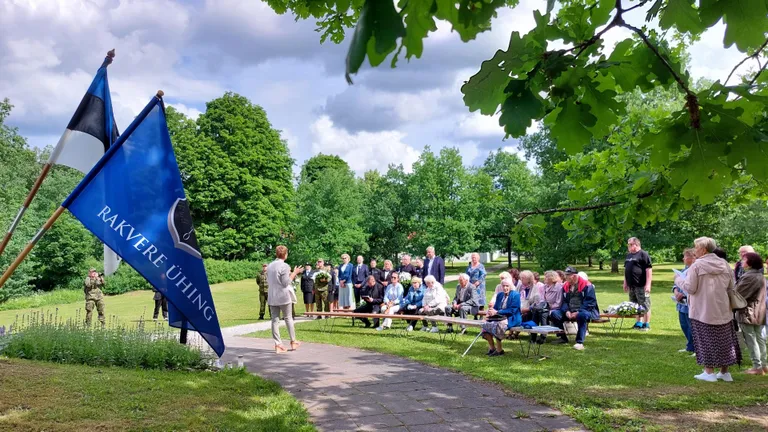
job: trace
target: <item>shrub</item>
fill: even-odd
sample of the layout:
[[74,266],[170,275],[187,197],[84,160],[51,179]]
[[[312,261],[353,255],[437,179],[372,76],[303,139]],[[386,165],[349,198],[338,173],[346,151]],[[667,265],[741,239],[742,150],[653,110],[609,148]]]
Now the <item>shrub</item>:
[[0,353],[10,357],[70,364],[84,364],[92,366],[117,366],[131,368],[179,370],[205,370],[211,366],[212,355],[196,346],[178,344],[177,334],[161,324],[157,324],[151,329],[146,329],[143,321],[133,328],[117,325],[113,325],[105,329],[96,329],[84,327],[79,318],[62,323],[50,316],[46,319],[45,315],[36,313],[25,323],[15,324],[5,336],[0,336]]

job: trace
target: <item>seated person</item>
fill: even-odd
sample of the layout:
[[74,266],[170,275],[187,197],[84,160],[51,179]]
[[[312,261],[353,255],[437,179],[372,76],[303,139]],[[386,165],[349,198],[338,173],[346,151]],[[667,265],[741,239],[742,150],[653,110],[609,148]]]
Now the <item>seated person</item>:
[[[427,287],[424,293],[422,304],[422,308],[417,312],[421,315],[429,316],[436,315],[445,315],[445,310],[448,304],[449,297],[440,283],[436,281],[434,276],[430,275],[423,279]],[[436,322],[432,321],[432,326],[429,330],[427,320],[422,320],[423,326],[421,331],[430,331],[434,334],[439,332]]]
[[[381,306],[382,313],[385,313],[389,315],[393,315],[400,311],[402,301],[404,292],[403,286],[399,282],[399,274],[393,273],[390,278],[391,283],[386,288],[382,305]],[[385,318],[382,327],[377,327],[376,330],[380,331],[391,328],[392,320],[391,318]]]
[[[550,270],[544,273],[544,281],[541,296],[541,300],[547,303],[548,309],[550,311],[560,309],[564,295],[563,284],[557,272]],[[549,316],[550,312],[546,312],[542,318],[545,323],[549,322]]]
[[[550,320],[554,326],[564,329],[564,321],[576,321],[578,328],[577,332],[576,343],[573,347],[578,350],[583,350],[588,323],[593,319],[599,319],[599,311],[594,286],[589,282],[580,277],[574,268],[569,266],[565,270],[565,275],[567,280],[563,287],[564,291],[563,301],[560,309],[550,311]],[[568,338],[566,334],[562,332],[561,337],[561,343],[568,343]]]
[[[411,287],[406,295],[402,300],[400,306],[400,311],[407,315],[416,315],[423,305],[424,289],[421,284],[421,279],[417,277],[411,278]],[[412,331],[417,320],[407,320],[408,326],[405,330],[409,332]]]
[[[383,303],[384,295],[384,287],[376,280],[375,276],[371,275],[367,277],[366,281],[361,290],[361,299],[365,301],[365,303],[354,310],[355,313],[380,313],[381,304]],[[369,328],[371,324],[368,318],[359,318],[364,323],[365,328]],[[374,318],[373,325],[377,328],[379,325],[379,318]]]
[[[536,285],[534,275],[531,271],[525,270],[519,274],[520,282],[519,289],[521,306],[522,322],[532,321],[537,325],[543,325],[543,312],[549,308],[545,305],[541,305],[542,301],[538,287]],[[530,334],[531,342],[537,342],[537,334]],[[543,343],[545,339],[539,338],[539,342]]]
[[[476,290],[469,284],[470,277],[466,274],[462,272],[459,276],[456,292],[451,304],[446,309],[446,316],[458,316],[465,320],[468,314],[477,315],[479,308],[479,301]],[[448,333],[454,332],[452,324],[448,324]],[[467,326],[461,325],[461,333],[464,334]]]
[[522,321],[520,310],[520,296],[519,292],[513,290],[513,282],[511,278],[502,280],[502,291],[496,296],[494,304],[490,307],[486,314],[485,321],[482,325],[482,336],[488,343],[489,347],[488,356],[499,356],[505,353],[502,346],[502,342],[506,335],[507,329],[520,325]]

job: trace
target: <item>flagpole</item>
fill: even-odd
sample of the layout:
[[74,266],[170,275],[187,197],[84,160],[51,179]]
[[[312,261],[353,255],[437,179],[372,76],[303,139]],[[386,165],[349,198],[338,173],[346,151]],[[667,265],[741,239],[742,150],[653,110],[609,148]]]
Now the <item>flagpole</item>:
[[[49,161],[45,163],[41,172],[37,178],[32,188],[29,192],[24,202],[3,238],[2,242],[0,242],[0,255],[1,257],[10,241],[14,232],[38,191],[51,169],[55,160],[49,160]],[[104,66],[109,66],[112,62],[115,56],[115,50],[113,49],[108,52],[104,61]],[[2,287],[2,283],[0,283],[0,287]]]
[[0,278],[0,289],[10,277],[16,269],[31,251],[36,244],[65,210],[64,206],[60,206],[49,218],[40,230],[35,235]]

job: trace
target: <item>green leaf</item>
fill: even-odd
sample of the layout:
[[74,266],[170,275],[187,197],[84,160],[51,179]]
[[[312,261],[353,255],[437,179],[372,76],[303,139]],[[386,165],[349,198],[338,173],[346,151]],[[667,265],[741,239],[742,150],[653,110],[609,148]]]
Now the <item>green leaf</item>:
[[512,71],[519,70],[537,53],[532,43],[527,45],[518,32],[512,32],[507,50],[497,50],[492,59],[483,62],[479,71],[468,80],[461,88],[464,98],[465,105],[472,111],[480,110],[481,114],[490,115],[495,114],[498,107],[505,99],[504,90],[510,78]]
[[726,25],[724,44],[726,48],[735,44],[740,51],[747,52],[749,48],[757,48],[764,42],[766,29],[768,29],[768,7],[764,0],[701,0],[699,15],[704,26],[708,27],[714,25],[721,17]]
[[512,80],[505,90],[508,95],[502,107],[502,113],[499,120],[499,124],[504,127],[506,134],[515,137],[525,136],[527,127],[532,125],[532,120],[540,118],[544,112],[544,107],[542,101],[526,86],[526,81],[518,80]]
[[647,133],[643,138],[641,148],[649,148],[651,151],[650,161],[652,166],[658,167],[665,166],[669,163],[671,155],[679,153],[681,149],[681,144],[692,145],[695,136],[691,128],[681,123],[676,123],[663,129],[658,133]]
[[491,19],[497,15],[496,9],[505,6],[509,3],[516,4],[516,1],[500,0],[485,0],[481,1],[473,0],[436,0],[437,8],[436,17],[447,21],[451,23],[454,30],[458,32],[463,43],[473,39],[480,33],[491,29]]
[[598,27],[603,25],[607,23],[609,19],[611,14],[615,9],[616,4],[615,0],[598,0],[597,6],[591,11],[592,22],[593,26]]
[[413,57],[420,58],[423,52],[423,39],[427,37],[428,33],[438,30],[433,17],[433,6],[435,6],[435,0],[404,0],[400,3],[401,11],[406,27],[406,33],[403,39],[403,44],[406,49],[406,59]]
[[625,113],[624,106],[615,99],[617,95],[615,91],[610,90],[602,91],[598,91],[598,84],[593,81],[591,81],[584,86],[584,92],[581,101],[590,107],[590,113],[596,117],[596,123],[591,129],[595,137],[601,137],[608,134],[611,126],[615,124],[618,120],[617,115]]
[[705,28],[702,23],[697,10],[695,8],[692,0],[668,0],[666,7],[663,9],[659,23],[660,27],[665,30],[674,27],[681,32],[687,32],[693,34],[700,34]]
[[596,117],[589,112],[588,107],[571,99],[567,99],[560,105],[559,110],[555,110],[546,117],[551,127],[553,137],[557,139],[557,144],[568,153],[573,154],[582,150],[584,146],[588,144],[592,137],[592,133],[587,129],[594,127],[596,123]]
[[[384,0],[366,0],[362,8],[358,22],[348,52],[346,62],[346,79],[351,85],[352,81],[350,75],[358,72],[367,54],[372,65],[381,63],[386,56],[397,47],[397,38],[405,36],[405,29],[402,19],[396,10],[393,2]],[[370,43],[373,38],[374,42]]]
[[547,4],[546,13],[549,14],[554,8],[555,4],[555,0],[547,0]]

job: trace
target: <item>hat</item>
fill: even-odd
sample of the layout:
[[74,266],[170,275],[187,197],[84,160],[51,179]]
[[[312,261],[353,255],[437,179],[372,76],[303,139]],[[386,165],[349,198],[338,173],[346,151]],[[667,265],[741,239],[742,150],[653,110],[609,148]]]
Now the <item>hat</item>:
[[89,272],[94,272],[97,270],[94,268],[92,266],[89,270]]
[[564,272],[567,276],[568,275],[578,274],[578,272],[574,267],[570,266],[569,266],[565,268]]

